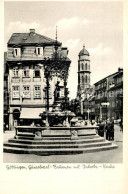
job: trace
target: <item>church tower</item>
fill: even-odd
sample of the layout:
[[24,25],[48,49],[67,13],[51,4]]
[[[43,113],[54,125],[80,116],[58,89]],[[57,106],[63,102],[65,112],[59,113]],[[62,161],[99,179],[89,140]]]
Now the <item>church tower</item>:
[[82,94],[85,94],[88,89],[90,88],[90,72],[91,74],[90,69],[90,60],[89,56],[90,58],[89,52],[85,49],[85,45],[83,45],[83,49],[79,52],[78,58],[79,56],[78,63],[78,95],[80,95],[81,94],[83,96]]

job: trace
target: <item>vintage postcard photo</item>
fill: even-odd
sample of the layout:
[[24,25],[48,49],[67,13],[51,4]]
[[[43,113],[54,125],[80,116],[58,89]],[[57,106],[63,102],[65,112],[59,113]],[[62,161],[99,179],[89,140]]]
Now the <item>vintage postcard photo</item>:
[[1,110],[2,114],[1,119],[2,123],[1,134],[1,174],[0,181],[2,185],[0,192],[9,194],[14,193],[23,194],[34,193],[58,194],[56,193],[105,194],[125,194],[127,182],[127,178],[124,178],[123,170],[127,164],[126,160],[127,154],[127,109],[128,105],[127,98],[127,92],[128,88],[127,83],[127,53],[128,41],[126,40],[128,29],[126,22],[128,6],[124,1],[113,1],[108,1],[1,1],[0,4],[1,23],[0,34],[2,49],[0,49],[1,55],[1,92]]
[[6,163],[123,163],[123,6],[122,2],[29,2],[25,1],[19,2],[14,2],[4,1],[4,65],[4,111],[3,132],[4,136],[3,153],[3,162]]

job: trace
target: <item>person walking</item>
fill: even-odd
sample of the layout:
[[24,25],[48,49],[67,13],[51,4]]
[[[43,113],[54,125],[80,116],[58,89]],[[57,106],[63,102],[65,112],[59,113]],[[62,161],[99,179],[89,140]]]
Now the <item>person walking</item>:
[[106,128],[105,126],[106,135],[106,139],[109,140],[114,140],[114,123],[113,122],[107,121]]
[[106,140],[110,140],[110,121],[107,121],[105,128],[106,134]]
[[103,122],[99,121],[98,127],[99,125],[98,131],[98,135],[101,135],[99,136],[104,137],[104,130],[105,126]]

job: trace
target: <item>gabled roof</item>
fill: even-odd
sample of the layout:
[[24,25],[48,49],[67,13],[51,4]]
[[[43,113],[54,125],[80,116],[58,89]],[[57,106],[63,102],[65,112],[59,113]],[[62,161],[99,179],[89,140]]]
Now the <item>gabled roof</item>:
[[47,37],[42,35],[40,35],[34,32],[35,33],[31,33],[32,32],[28,33],[13,33],[11,37],[8,42],[8,45],[22,45],[37,44],[57,44],[59,47],[61,44],[61,43],[57,41]]

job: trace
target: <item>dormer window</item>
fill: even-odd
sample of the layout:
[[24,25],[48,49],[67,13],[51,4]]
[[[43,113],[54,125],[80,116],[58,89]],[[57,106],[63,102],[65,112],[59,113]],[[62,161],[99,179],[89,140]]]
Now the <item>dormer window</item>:
[[14,57],[20,57],[21,55],[21,49],[19,48],[14,48],[13,53]]
[[36,47],[36,55],[39,56],[43,56],[43,47]]

